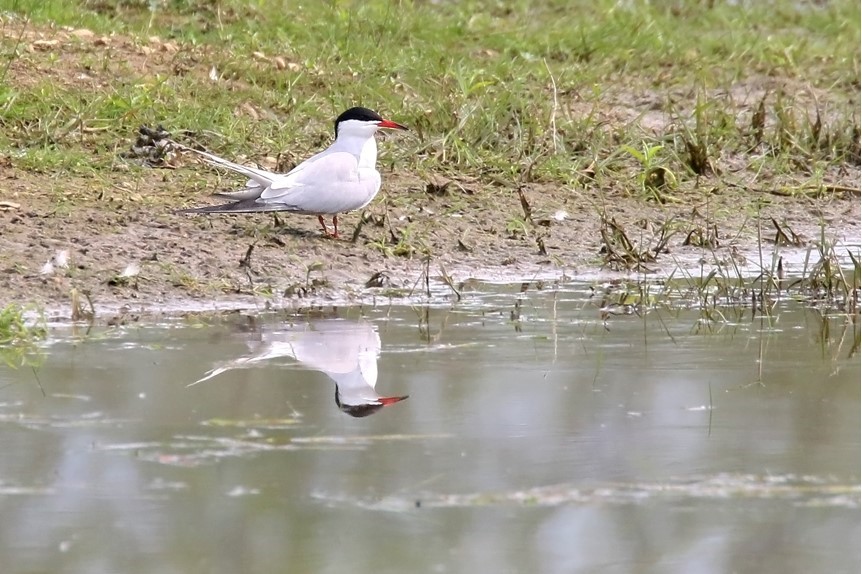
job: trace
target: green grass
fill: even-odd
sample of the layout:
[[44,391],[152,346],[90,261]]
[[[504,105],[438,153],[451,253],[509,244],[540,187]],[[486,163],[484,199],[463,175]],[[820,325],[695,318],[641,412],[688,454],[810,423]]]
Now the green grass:
[[[859,164],[860,8],[856,0],[837,0],[824,7],[788,0],[737,7],[724,2],[622,3],[616,0],[520,2],[281,2],[270,0],[150,0],[1,0],[0,5],[0,145],[22,169],[87,174],[113,166],[141,124],[163,124],[170,131],[192,130],[217,152],[258,157],[286,150],[296,162],[330,138],[332,118],[348,106],[361,103],[412,127],[414,135],[383,146],[382,162],[419,175],[435,172],[467,175],[498,183],[533,181],[577,185],[589,165],[596,186],[654,198],[661,190],[644,183],[649,170],[631,151],[662,147],[654,162],[679,182],[694,181],[710,166],[738,156],[743,173],[777,175],[796,181],[818,180],[830,169]],[[140,50],[151,49],[150,35],[175,43],[177,51],[150,70],[82,42],[71,58],[60,50],[28,51],[34,29],[51,36],[50,25],[88,28],[97,33],[126,36]],[[84,82],[62,83],[40,69],[71,66],[65,75],[87,74],[103,81],[96,87]],[[743,107],[729,101],[732,91],[764,92],[762,125],[756,118],[758,99]],[[663,112],[673,119],[654,131],[639,128],[637,120],[649,112]],[[215,83],[207,77],[213,65],[221,79]],[[33,70],[34,81],[26,81],[21,69]]]

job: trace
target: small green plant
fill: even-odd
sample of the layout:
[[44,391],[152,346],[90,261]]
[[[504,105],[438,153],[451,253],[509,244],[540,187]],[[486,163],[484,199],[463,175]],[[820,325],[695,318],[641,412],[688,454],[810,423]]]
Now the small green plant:
[[526,222],[521,218],[517,216],[514,216],[507,221],[506,228],[507,233],[510,238],[527,237],[529,233]]
[[723,111],[727,106],[725,102],[708,98],[702,88],[698,93],[693,113],[694,119],[694,129],[685,122],[680,122],[682,139],[685,149],[684,164],[695,176],[704,176],[714,173],[715,169],[709,156],[710,143],[715,144],[714,140],[722,141],[730,134],[737,131],[734,122],[733,116]]
[[386,257],[390,257],[394,256],[412,259],[417,255],[430,253],[430,248],[426,243],[423,237],[417,234],[415,227],[409,223],[400,228],[395,228],[387,216],[385,220],[388,227],[388,238],[382,238],[368,242],[368,246],[378,250]]
[[651,145],[644,141],[640,150],[628,145],[623,145],[622,149],[636,159],[641,164],[641,169],[637,176],[639,186],[648,199],[652,199],[661,203],[667,201],[668,197],[662,194],[663,191],[674,189],[677,185],[677,179],[674,173],[664,165],[664,160],[659,154],[665,147],[659,144]]
[[43,314],[39,312],[35,320],[28,320],[27,314],[34,310],[15,304],[9,304],[0,311],[0,358],[8,367],[17,368],[31,363],[30,357],[36,353],[38,349],[37,344],[47,336],[47,330]]

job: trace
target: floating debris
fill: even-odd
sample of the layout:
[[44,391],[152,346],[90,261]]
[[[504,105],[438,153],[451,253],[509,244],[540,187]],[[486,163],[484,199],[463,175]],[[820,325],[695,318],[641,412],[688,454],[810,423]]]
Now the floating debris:
[[256,495],[260,494],[260,489],[246,487],[238,485],[225,493],[229,497],[239,497],[243,496]]
[[670,479],[660,482],[610,483],[595,487],[580,488],[570,484],[563,484],[499,492],[482,492],[463,494],[424,494],[418,506],[416,493],[370,500],[314,493],[311,497],[331,505],[349,505],[371,510],[388,511],[411,511],[419,506],[430,508],[459,508],[510,505],[533,506],[557,506],[571,504],[589,505],[598,503],[624,505],[662,499],[711,500],[731,500],[774,499],[787,500],[797,506],[817,506],[859,509],[859,484],[837,482],[830,477],[790,475],[764,476],[745,474],[719,474],[710,476],[696,476]]

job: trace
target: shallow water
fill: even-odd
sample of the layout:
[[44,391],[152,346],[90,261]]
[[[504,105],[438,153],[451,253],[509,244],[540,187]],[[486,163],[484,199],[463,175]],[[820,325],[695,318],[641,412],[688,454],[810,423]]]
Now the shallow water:
[[[4,572],[635,572],[859,572],[860,372],[858,326],[790,301],[777,305],[771,318],[726,310],[724,324],[705,323],[697,309],[662,309],[645,315],[603,314],[588,287],[576,284],[565,289],[521,292],[517,286],[483,287],[456,304],[427,307],[366,306],[295,315],[238,315],[86,331],[56,326],[36,369],[0,369],[0,553]],[[344,413],[334,401],[337,380],[341,402],[372,402],[379,396],[410,396],[359,419]],[[376,389],[367,385],[376,370]]]

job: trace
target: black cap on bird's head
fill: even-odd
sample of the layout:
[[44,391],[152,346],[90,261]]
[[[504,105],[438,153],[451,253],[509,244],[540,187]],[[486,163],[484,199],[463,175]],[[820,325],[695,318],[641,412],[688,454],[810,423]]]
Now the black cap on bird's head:
[[383,128],[407,130],[408,128],[404,126],[383,118],[376,112],[367,108],[361,107],[354,107],[345,111],[338,116],[335,121],[335,135],[338,135],[339,126],[342,122],[352,120],[362,122],[372,123],[379,128]]
[[383,118],[376,112],[367,108],[361,107],[353,107],[341,113],[336,119],[335,122],[336,125],[343,121],[349,120],[368,121],[383,121]]
[[383,397],[354,404],[347,404],[343,402],[337,385],[336,384],[335,395],[335,400],[336,404],[341,411],[351,416],[358,418],[365,417],[374,414],[384,407],[401,401],[410,397],[409,396]]

